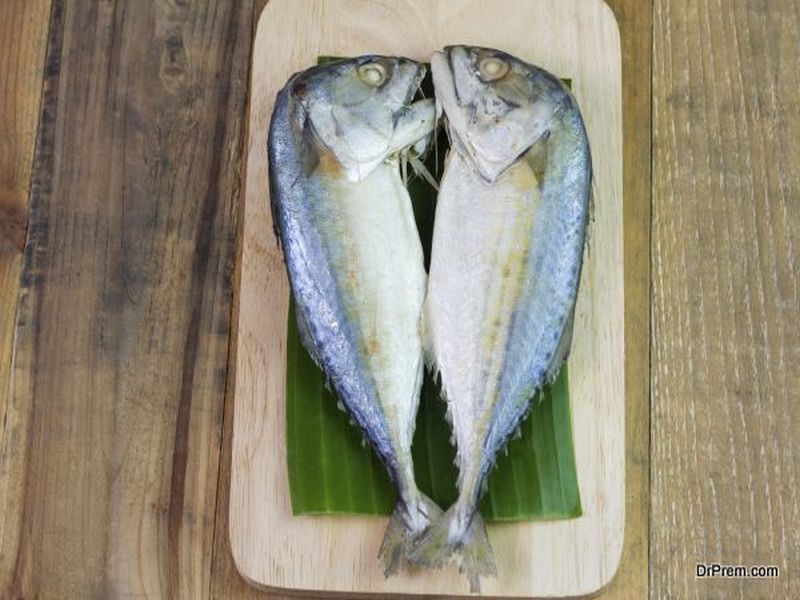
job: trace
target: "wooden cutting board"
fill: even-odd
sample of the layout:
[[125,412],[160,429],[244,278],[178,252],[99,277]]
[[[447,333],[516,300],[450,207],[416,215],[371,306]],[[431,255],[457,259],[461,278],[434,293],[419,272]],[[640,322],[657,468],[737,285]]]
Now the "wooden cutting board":
[[576,457],[585,516],[567,521],[489,525],[489,534],[496,554],[499,578],[481,580],[484,595],[515,597],[577,596],[599,590],[613,578],[622,552],[624,522],[624,296],[623,281],[621,59],[618,29],[612,11],[600,0],[270,0],[260,20],[254,47],[245,202],[237,298],[238,328],[235,345],[235,410],[230,505],[230,532],[233,554],[240,573],[255,585],[273,589],[394,594],[468,594],[467,580],[453,569],[417,572],[385,580],[376,556],[386,524],[384,517],[292,517],[286,469],[284,391],[288,286],[283,263],[272,231],[267,175],[266,135],[275,95],[290,75],[311,65],[322,55],[399,54],[426,62],[433,51],[449,44],[466,43],[500,48],[572,80],[572,88],[582,108],[593,149],[595,176],[595,205],[590,247],[582,276],[569,369]]

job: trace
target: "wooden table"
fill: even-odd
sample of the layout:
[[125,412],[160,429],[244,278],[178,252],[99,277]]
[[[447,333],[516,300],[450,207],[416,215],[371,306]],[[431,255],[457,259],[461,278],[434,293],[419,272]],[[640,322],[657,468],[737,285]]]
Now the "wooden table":
[[[0,2],[0,413],[0,598],[265,597],[238,577],[229,550],[227,526],[232,404],[229,399],[231,324],[252,35],[264,0],[234,2],[7,0]],[[626,543],[622,566],[606,598],[779,598],[800,597],[800,338],[798,284],[800,277],[800,7],[795,0],[612,0],[622,33],[625,88],[625,196],[628,489]],[[779,579],[697,579],[695,563],[779,565]]]

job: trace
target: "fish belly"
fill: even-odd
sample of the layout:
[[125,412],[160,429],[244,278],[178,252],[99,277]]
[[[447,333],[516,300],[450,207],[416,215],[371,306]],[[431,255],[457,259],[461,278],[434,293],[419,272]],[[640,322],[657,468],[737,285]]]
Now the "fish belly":
[[582,256],[586,201],[571,202],[555,180],[538,181],[528,161],[521,160],[493,184],[487,184],[458,153],[449,160],[438,200],[426,316],[432,349],[446,395],[458,449],[460,491],[476,504],[485,479],[500,450],[528,412],[533,394],[558,370],[567,348]]
[[449,158],[438,199],[426,315],[431,347],[447,399],[457,445],[461,478],[475,479],[481,462],[483,442],[489,431],[493,414],[499,401],[499,385],[507,360],[518,360],[524,357],[509,357],[506,351],[515,310],[525,286],[533,225],[539,202],[534,175],[524,163],[516,166],[498,182],[488,185],[460,155],[453,153]]
[[338,303],[351,331],[350,348],[363,366],[363,376],[369,380],[365,385],[375,390],[372,398],[343,398],[344,403],[377,402],[384,419],[389,436],[401,463],[410,451],[421,383],[422,363],[422,348],[419,324],[426,283],[423,255],[409,196],[402,183],[397,165],[389,163],[378,167],[362,182],[350,182],[340,178],[325,178],[317,182],[321,194],[309,204],[326,251],[328,266],[336,283]]

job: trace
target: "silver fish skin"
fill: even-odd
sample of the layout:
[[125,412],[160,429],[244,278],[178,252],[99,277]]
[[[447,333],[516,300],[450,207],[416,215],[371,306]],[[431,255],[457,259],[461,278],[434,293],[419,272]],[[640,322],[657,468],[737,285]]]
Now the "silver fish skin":
[[440,374],[457,448],[459,497],[455,503],[417,542],[409,558],[427,566],[456,562],[477,590],[480,576],[496,575],[496,568],[478,504],[497,456],[529,412],[534,394],[556,376],[570,348],[573,315],[582,263],[591,185],[591,160],[588,140],[578,105],[568,89],[553,75],[501,51],[456,45],[434,55],[431,61],[437,100],[443,107],[451,143],[437,202],[431,263],[424,319],[430,361]]
[[419,324],[426,285],[423,254],[409,196],[401,177],[399,162],[406,153],[418,151],[428,143],[436,121],[433,100],[412,101],[425,74],[425,66],[401,57],[365,56],[315,67],[294,75],[278,94],[270,126],[268,149],[273,222],[280,241],[295,303],[299,330],[303,344],[323,370],[344,408],[376,451],[398,491],[399,498],[380,551],[387,576],[397,571],[411,540],[423,532],[442,511],[418,489],[414,480],[411,448],[424,366]]

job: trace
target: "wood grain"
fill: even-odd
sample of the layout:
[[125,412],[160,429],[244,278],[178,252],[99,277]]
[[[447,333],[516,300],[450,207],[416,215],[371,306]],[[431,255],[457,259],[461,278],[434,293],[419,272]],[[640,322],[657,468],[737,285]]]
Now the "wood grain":
[[[236,354],[239,316],[237,302],[233,302],[231,321],[231,334],[229,348],[228,370],[223,426],[222,446],[218,484],[211,585],[211,597],[220,600],[287,600],[291,597],[283,594],[264,590],[250,584],[239,572],[234,561],[230,541],[230,482],[231,478],[235,372],[237,360]],[[251,39],[255,39],[259,18],[268,0],[254,0]],[[241,261],[236,259],[233,280],[234,291],[239,289],[241,277]],[[244,221],[239,218],[237,232],[237,257],[241,247]],[[243,133],[243,141],[249,139],[249,123],[246,118],[245,129]],[[251,113],[250,96],[248,96],[247,116]],[[252,72],[252,54],[251,65],[248,81]],[[304,597],[296,594],[293,598]]]
[[0,4],[0,129],[3,133],[0,137],[0,291],[2,298],[3,315],[0,327],[1,364],[7,366],[11,344],[7,334],[11,329],[7,325],[13,314],[16,303],[17,288],[15,283],[24,246],[27,226],[27,206],[33,154],[38,124],[44,62],[50,11],[50,0],[8,0]]
[[236,209],[253,12],[251,3],[184,2],[67,2],[55,0],[48,53],[40,140],[35,161],[28,240],[25,252],[10,400],[19,418],[2,432],[3,467],[23,472],[19,519],[4,522],[0,595],[5,598],[207,597],[210,593],[211,562],[230,317],[230,281],[238,213]]
[[[654,38],[653,312],[652,417],[652,595],[657,598],[800,598],[800,337],[798,285],[800,278],[800,122],[797,94],[800,84],[800,5],[794,0],[656,0]],[[780,566],[780,579],[695,579],[695,562]]]
[[25,473],[24,462],[18,459],[24,454],[24,432],[27,421],[27,407],[20,407],[9,401],[11,361],[24,246],[27,234],[28,202],[32,171],[32,163],[40,113],[40,103],[50,16],[50,0],[9,0],[0,3],[0,255],[0,417],[3,423],[0,441],[0,575],[10,572],[19,540],[23,495],[22,490]]
[[621,35],[623,75],[623,162],[625,297],[626,478],[625,541],[621,563],[616,576],[602,597],[626,599],[647,597],[649,573],[650,442],[650,269],[651,172],[652,1],[607,0],[617,18]]
[[[8,413],[15,410],[8,406],[9,379],[22,258],[27,233],[28,203],[32,162],[40,111],[40,103],[50,11],[50,0],[4,0],[0,5],[0,232],[0,416],[7,427],[15,422],[12,414],[9,424]],[[18,511],[19,482],[14,479],[18,473],[4,468],[6,455],[0,453],[0,527]],[[0,553],[0,566],[6,556]]]
[[237,295],[238,317],[230,518],[232,549],[239,571],[251,581],[267,587],[322,591],[423,594],[464,594],[468,588],[465,578],[449,569],[433,576],[405,574],[386,580],[375,558],[385,527],[385,519],[349,517],[293,517],[289,506],[286,471],[284,397],[286,316],[288,291],[282,259],[273,235],[267,200],[266,131],[275,94],[293,72],[315,62],[318,55],[356,55],[368,52],[400,54],[426,61],[433,50],[456,42],[498,46],[571,79],[595,148],[596,197],[592,251],[588,252],[576,312],[576,331],[569,364],[576,456],[585,516],[575,520],[490,526],[500,577],[482,582],[486,594],[505,596],[562,596],[594,592],[612,579],[621,551],[624,514],[624,287],[622,258],[621,61],[617,27],[611,11],[600,0],[583,3],[543,0],[531,3],[508,0],[494,3],[490,21],[475,0],[432,4],[408,0],[391,6],[376,1],[346,2],[331,0],[303,3],[273,0],[264,11],[255,42],[240,282]]

